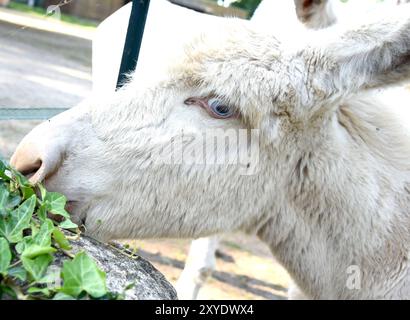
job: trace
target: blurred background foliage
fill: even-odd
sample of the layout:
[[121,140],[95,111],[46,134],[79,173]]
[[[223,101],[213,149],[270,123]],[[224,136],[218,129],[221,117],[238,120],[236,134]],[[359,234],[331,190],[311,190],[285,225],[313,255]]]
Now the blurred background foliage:
[[[239,8],[244,10],[248,12],[249,16],[252,16],[255,11],[260,3],[263,1],[261,0],[212,0],[222,6],[228,7],[230,6]],[[274,1],[276,0],[272,0],[270,1]],[[288,0],[291,1],[293,0]]]
[[234,1],[231,5],[245,10],[248,11],[249,15],[251,16],[257,8],[261,2],[263,0],[237,0],[239,1]]
[[[212,0],[222,6],[228,7],[230,6],[239,8],[247,11],[249,15],[249,17],[251,17],[259,5],[262,1],[263,0]],[[350,0],[339,0],[342,2],[347,2]],[[385,0],[374,0],[377,2],[382,2]],[[277,1],[275,0],[268,0],[271,1]],[[287,0],[290,1],[294,1],[292,0]],[[355,0],[358,1],[362,1],[360,0]]]

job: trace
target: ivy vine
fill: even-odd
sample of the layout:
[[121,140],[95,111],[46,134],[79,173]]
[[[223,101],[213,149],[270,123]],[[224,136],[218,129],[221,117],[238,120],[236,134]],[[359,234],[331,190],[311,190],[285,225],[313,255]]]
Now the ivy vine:
[[[77,225],[71,221],[68,213],[65,209],[67,198],[61,194],[47,191],[42,185],[33,185],[22,175],[0,160],[0,299],[41,299],[65,300],[70,299],[120,299],[124,297],[124,293],[119,294],[111,292],[107,289],[105,272],[100,269],[92,258],[84,252],[80,252],[75,255],[70,254],[70,239],[66,234],[65,230],[80,232]],[[58,252],[63,252],[66,257],[61,268],[52,264]],[[59,217],[53,221],[50,216]]]

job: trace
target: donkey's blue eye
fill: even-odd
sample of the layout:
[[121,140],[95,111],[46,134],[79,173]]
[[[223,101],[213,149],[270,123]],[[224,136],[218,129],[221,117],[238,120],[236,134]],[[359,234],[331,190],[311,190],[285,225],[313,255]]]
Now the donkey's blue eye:
[[211,99],[208,101],[208,105],[210,110],[216,118],[225,119],[229,118],[235,115],[235,111],[229,106],[225,104],[221,100],[217,99]]

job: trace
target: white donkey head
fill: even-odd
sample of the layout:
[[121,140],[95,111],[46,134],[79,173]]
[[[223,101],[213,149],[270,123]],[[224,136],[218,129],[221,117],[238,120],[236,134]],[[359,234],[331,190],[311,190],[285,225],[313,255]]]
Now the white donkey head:
[[[40,125],[24,138],[10,161],[17,169],[32,176],[33,182],[44,181],[48,189],[65,193],[70,201],[70,211],[76,220],[84,223],[88,232],[100,238],[161,237],[196,237],[239,229],[257,232],[262,228],[272,227],[272,220],[294,207],[295,195],[299,194],[299,199],[310,200],[299,193],[310,193],[303,184],[312,177],[304,165],[304,156],[311,150],[319,150],[322,161],[331,156],[336,139],[343,139],[344,131],[335,120],[337,108],[345,98],[365,89],[397,82],[408,76],[410,64],[410,11],[407,5],[385,17],[344,30],[323,31],[311,38],[308,33],[301,43],[280,43],[271,33],[258,29],[246,21],[212,18],[212,23],[201,26],[202,30],[180,47],[164,48],[162,60],[135,75],[123,89],[103,100],[93,97],[79,106]],[[223,154],[228,155],[222,163],[203,161],[214,148],[206,149],[203,137],[217,129],[238,141],[215,152],[217,158]],[[258,149],[252,149],[252,129],[258,130]],[[183,154],[183,161],[168,158],[176,151]],[[320,179],[324,163],[317,163],[316,179]],[[228,160],[244,153],[246,162]]]

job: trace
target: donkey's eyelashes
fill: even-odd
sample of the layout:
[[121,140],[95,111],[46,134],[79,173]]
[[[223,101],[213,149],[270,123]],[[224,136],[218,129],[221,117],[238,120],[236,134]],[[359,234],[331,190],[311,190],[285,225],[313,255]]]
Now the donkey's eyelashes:
[[220,99],[216,98],[203,98],[191,97],[183,102],[187,105],[196,105],[201,107],[206,110],[211,117],[222,120],[237,117],[238,114],[234,108]]

